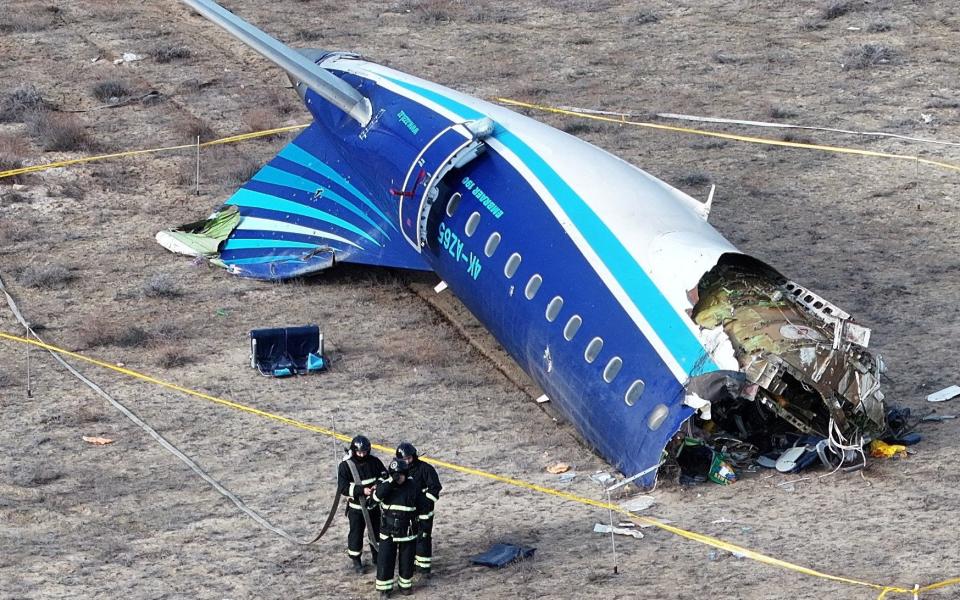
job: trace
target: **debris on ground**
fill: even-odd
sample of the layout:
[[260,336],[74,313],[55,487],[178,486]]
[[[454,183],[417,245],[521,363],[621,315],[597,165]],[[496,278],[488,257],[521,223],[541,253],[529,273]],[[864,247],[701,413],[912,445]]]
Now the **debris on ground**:
[[869,444],[869,456],[876,458],[882,458],[886,459],[893,458],[902,458],[907,456],[907,451],[905,446],[897,444],[888,444],[880,440],[875,440]]
[[578,474],[574,471],[569,471],[559,475],[558,480],[561,483],[570,483]]
[[928,395],[926,399],[929,402],[941,402],[950,400],[960,395],[960,386],[953,385]]
[[495,543],[486,552],[473,556],[470,560],[472,564],[499,568],[519,559],[527,559],[533,556],[536,548],[506,543]]
[[608,524],[596,523],[593,529],[594,533],[608,534],[612,533],[617,535],[628,536],[638,539],[643,539],[645,534],[633,528],[617,527],[612,527]]
[[632,513],[640,512],[649,508],[655,504],[655,498],[651,496],[639,496],[619,504],[620,508]]
[[559,462],[546,467],[546,472],[553,474],[559,474],[564,473],[570,470],[570,465],[562,462]]
[[82,436],[82,440],[91,444],[96,445],[105,445],[110,444],[114,442],[114,440],[108,438],[96,436]]

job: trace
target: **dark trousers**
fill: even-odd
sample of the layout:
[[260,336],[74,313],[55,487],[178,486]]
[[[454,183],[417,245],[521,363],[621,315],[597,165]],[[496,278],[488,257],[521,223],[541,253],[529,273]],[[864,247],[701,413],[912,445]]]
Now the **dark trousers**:
[[420,568],[426,570],[431,569],[432,557],[432,538],[433,518],[423,519],[419,520],[420,529],[420,533],[416,541],[415,560],[415,565]]
[[[353,559],[360,559],[362,552],[366,529],[366,525],[361,510],[352,508],[347,508],[347,515],[349,523],[348,544],[348,555]],[[374,536],[379,538],[380,518],[380,508],[367,509],[374,529]],[[370,549],[373,561],[377,562],[377,552],[371,545]]]
[[385,539],[381,535],[379,544],[380,548],[377,565],[376,586],[376,591],[387,591],[392,590],[394,581],[393,577],[395,566],[399,561],[399,577],[396,584],[402,589],[408,589],[412,587],[412,581],[414,570],[414,555],[416,543],[414,541],[396,542],[389,536]]

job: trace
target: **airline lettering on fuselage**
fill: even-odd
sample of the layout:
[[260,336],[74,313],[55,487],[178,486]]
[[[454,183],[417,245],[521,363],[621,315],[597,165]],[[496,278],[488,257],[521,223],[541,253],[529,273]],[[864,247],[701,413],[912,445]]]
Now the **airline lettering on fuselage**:
[[404,124],[412,134],[416,135],[419,131],[419,127],[415,123],[405,112],[406,111],[401,110],[397,115],[400,122]]
[[498,219],[503,215],[503,211],[473,180],[466,176],[462,181],[462,184],[471,192],[474,197],[478,199],[481,203],[494,217]]
[[471,251],[464,252],[464,242],[448,227],[444,223],[440,223],[439,228],[438,242],[457,263],[462,262],[466,264],[466,268],[468,275],[476,281],[482,269],[479,257],[475,255]]

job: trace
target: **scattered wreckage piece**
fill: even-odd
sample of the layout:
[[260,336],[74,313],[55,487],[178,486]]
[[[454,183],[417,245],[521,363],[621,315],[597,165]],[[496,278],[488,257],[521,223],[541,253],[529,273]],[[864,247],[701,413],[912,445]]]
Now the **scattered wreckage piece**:
[[929,402],[941,402],[953,399],[960,395],[960,386],[953,385],[928,395],[926,399]]

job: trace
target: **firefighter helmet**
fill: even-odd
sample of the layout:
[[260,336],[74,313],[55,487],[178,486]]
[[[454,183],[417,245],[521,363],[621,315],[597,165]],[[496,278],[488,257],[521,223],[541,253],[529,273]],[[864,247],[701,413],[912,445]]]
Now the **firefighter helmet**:
[[391,475],[407,474],[409,467],[405,461],[394,459],[396,460],[391,461],[388,467],[388,470]]
[[396,458],[401,459],[411,458],[414,460],[416,460],[418,456],[417,450],[411,443],[407,442],[403,442],[396,448]]
[[364,452],[369,453],[371,449],[371,442],[366,436],[358,435],[351,440],[350,449],[353,454],[360,452]]

